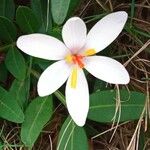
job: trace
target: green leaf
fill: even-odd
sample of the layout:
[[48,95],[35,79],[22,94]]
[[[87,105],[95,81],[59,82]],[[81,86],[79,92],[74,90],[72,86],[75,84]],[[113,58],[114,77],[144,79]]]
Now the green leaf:
[[49,5],[49,11],[48,8],[48,1],[46,0],[31,0],[31,7],[34,13],[35,14],[39,21],[42,25],[40,29],[40,32],[45,33],[49,31],[51,31],[52,27],[52,20],[51,15],[50,13],[47,19],[47,11],[51,12],[50,11],[50,7],[51,8]]
[[[107,90],[111,88],[108,86],[107,87],[107,83],[101,80],[99,80],[95,79],[94,87],[93,91],[96,92],[94,91]],[[93,84],[93,80],[92,78],[91,84]]]
[[1,87],[0,88],[0,117],[1,117],[10,121],[17,123],[22,123],[24,120],[24,116],[23,112],[16,101],[17,100],[12,99],[14,98],[10,96],[8,92]]
[[13,98],[17,101],[20,106],[20,107],[24,108],[25,103],[27,103],[29,88],[30,81],[28,78],[23,81],[19,81],[15,79],[12,84],[10,89],[9,92]]
[[51,0],[51,9],[54,22],[59,25],[63,23],[67,16],[70,16],[75,8],[79,5],[80,1],[81,0]]
[[[116,95],[116,91],[111,90],[107,91],[100,91],[95,93],[90,96],[90,107],[88,117],[89,119],[100,122],[112,122],[112,118],[114,117],[116,105],[116,100],[115,102]],[[120,121],[125,121],[139,119],[140,116],[144,107],[145,101],[145,96],[143,93],[131,91],[132,92],[129,92],[125,90],[120,90],[121,98],[121,117]]]
[[5,62],[7,69],[11,72],[13,76],[17,78],[19,80],[24,80],[26,75],[26,66],[24,58],[20,52],[15,48],[11,47],[8,52],[6,56]]
[[52,61],[47,60],[36,58],[35,57],[33,63],[37,65],[43,70],[44,70],[54,62]]
[[[145,144],[146,143],[147,139],[146,139],[146,135],[144,129],[142,129],[142,128],[140,129],[139,142],[138,142],[139,143],[138,146],[140,147],[138,148],[139,150],[144,150],[145,149],[146,150],[146,147],[145,147],[146,145]],[[144,148],[145,147],[145,148]],[[147,148],[148,148],[148,147]]]
[[7,72],[8,74],[6,67],[4,63],[2,63],[4,62],[0,63],[0,80],[1,82],[5,82],[7,78]]
[[39,97],[32,101],[28,107],[25,113],[25,120],[22,125],[21,132],[21,138],[24,144],[29,147],[32,147],[34,143],[38,137],[44,126],[49,120],[52,115],[52,97],[50,96],[46,97]]
[[70,3],[69,7],[68,14],[67,16],[71,16],[75,10],[80,4],[81,2],[81,0],[71,0]]
[[40,27],[40,24],[38,20],[30,8],[24,6],[20,6],[20,8],[19,6],[16,12],[16,21],[22,31],[26,33],[32,33],[37,32]]
[[134,16],[135,12],[135,0],[131,0],[131,15],[130,26],[132,26],[132,20]]
[[51,0],[51,8],[53,19],[55,23],[60,25],[61,24],[62,24],[67,16],[67,15],[69,8],[69,7],[71,0]]
[[85,129],[77,126],[76,126],[72,119],[69,116],[64,123],[59,134],[59,136],[57,146],[57,150],[86,150],[90,149],[88,147],[88,142],[86,134],[84,130]]
[[0,150],[3,150],[4,148],[4,144],[1,140],[0,142]]
[[12,20],[13,20],[15,12],[15,8],[14,1],[12,0],[0,0],[0,16],[3,16],[8,18]]
[[16,40],[16,36],[17,34],[15,25],[8,19],[4,17],[0,17],[0,39],[5,42],[11,43]]
[[145,31],[141,31],[143,30],[137,28],[136,30],[136,27],[132,27],[134,28],[131,28],[131,31],[136,34],[138,34],[147,38],[150,38],[150,33]]

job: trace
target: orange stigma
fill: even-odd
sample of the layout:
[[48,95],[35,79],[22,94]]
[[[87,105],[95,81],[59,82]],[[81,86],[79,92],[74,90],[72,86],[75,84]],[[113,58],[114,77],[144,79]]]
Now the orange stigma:
[[83,60],[84,56],[80,55],[67,55],[65,59],[68,63],[72,63],[77,64],[80,68],[84,68],[84,65]]
[[74,64],[79,64],[77,65],[81,68],[84,68],[83,57],[84,56],[78,55],[74,55],[72,59],[72,60]]
[[95,49],[88,49],[86,50],[85,50],[83,54],[68,54],[65,58],[66,62],[76,64],[81,68],[84,68],[83,58],[87,56],[91,56],[95,54],[96,53]]

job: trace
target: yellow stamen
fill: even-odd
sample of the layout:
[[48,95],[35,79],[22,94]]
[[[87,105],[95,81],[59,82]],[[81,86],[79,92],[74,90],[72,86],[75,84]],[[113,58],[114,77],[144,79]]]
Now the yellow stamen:
[[85,51],[84,55],[86,56],[90,56],[95,54],[96,53],[95,49],[89,49]]
[[75,67],[72,69],[71,82],[71,88],[76,88],[77,82],[77,78],[78,72],[77,71],[77,67]]
[[71,63],[72,61],[72,55],[67,55],[65,58],[66,62]]

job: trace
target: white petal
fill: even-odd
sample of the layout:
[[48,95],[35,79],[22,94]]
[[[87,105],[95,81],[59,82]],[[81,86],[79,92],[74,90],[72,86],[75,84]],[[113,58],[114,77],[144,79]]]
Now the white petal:
[[46,69],[42,74],[39,79],[38,84],[38,92],[39,96],[46,96],[51,94],[56,91],[59,87],[63,85],[69,76],[70,74],[71,69],[66,63],[64,60],[60,60],[62,61],[59,61],[53,64]]
[[67,82],[66,89],[66,100],[67,106],[69,113],[74,121],[78,126],[83,126],[85,123],[89,108],[89,93],[87,81],[83,72],[81,68],[79,71],[78,69],[78,75],[76,88],[71,88],[71,75],[69,78]]
[[85,69],[87,69],[91,74],[97,78],[98,78],[105,81],[106,82],[114,84],[128,84],[130,80],[129,75],[127,71],[123,65],[117,61],[111,58],[106,57],[102,56],[91,56],[86,58]]
[[17,43],[17,47],[29,55],[40,58],[51,60],[59,60],[64,58],[67,53],[68,52],[66,47],[62,42],[55,38],[47,35],[41,34],[31,34],[29,35],[25,35],[18,38]]
[[81,19],[77,17],[72,17],[74,18],[69,19],[65,24],[63,27],[62,31],[62,35],[64,42],[69,49],[74,53],[76,53],[79,49],[80,51],[80,49],[85,43],[86,37],[86,33],[87,31],[86,26],[82,19]]
[[119,11],[119,12],[112,13],[108,15],[103,18],[93,26],[93,27],[89,32],[87,36],[86,47],[85,45],[85,50],[88,49],[95,49],[96,52],[98,52],[104,49],[105,48],[115,40],[122,30],[126,22],[127,18],[127,13],[123,11]]

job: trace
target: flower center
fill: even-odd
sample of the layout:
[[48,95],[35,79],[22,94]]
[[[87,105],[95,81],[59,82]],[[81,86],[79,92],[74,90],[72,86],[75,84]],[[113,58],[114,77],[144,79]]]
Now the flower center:
[[[84,68],[85,65],[84,64],[83,59],[84,57],[93,55],[97,52],[93,49],[89,49],[85,51],[82,55],[80,54],[74,54],[72,55],[70,54],[65,57],[65,59],[67,63],[71,63],[80,66],[78,67],[82,69],[83,68]],[[78,71],[77,67],[75,65],[72,70],[71,77],[71,81],[70,85],[71,83],[71,88],[76,88],[77,83]]]
[[65,62],[76,64],[81,68],[85,67],[84,66],[83,60],[84,56],[80,55],[67,55],[65,59],[67,61]]
[[65,57],[66,62],[76,64],[81,68],[84,68],[83,58],[87,56],[90,56],[95,54],[97,52],[93,49],[89,49],[85,51],[82,55],[80,54],[74,54],[72,55],[70,54]]

